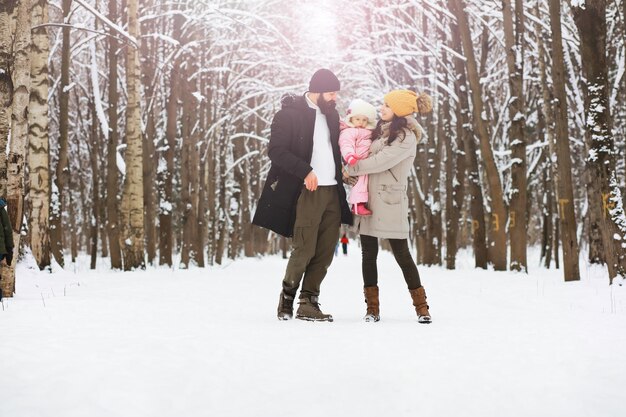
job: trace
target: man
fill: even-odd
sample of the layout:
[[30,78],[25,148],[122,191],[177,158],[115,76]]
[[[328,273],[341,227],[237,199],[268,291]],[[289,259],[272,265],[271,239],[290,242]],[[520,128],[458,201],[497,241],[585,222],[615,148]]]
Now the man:
[[302,281],[296,318],[314,321],[333,321],[332,315],[321,312],[318,300],[321,284],[332,261],[341,223],[352,224],[352,215],[347,204],[345,191],[342,184],[341,159],[338,143],[339,131],[339,116],[335,108],[337,93],[340,89],[340,82],[332,72],[326,69],[320,69],[311,77],[308,92],[301,96],[284,96],[282,102],[282,109],[276,113],[272,123],[268,155],[272,164],[252,222],[287,237],[293,237],[293,249],[286,269],[278,306],[278,320],[290,320],[293,316],[293,302]]

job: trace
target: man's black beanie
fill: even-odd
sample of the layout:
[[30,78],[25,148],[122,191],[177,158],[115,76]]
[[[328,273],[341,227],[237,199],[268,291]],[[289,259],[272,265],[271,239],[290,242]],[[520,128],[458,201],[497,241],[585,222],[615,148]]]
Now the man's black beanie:
[[309,87],[308,91],[312,93],[323,93],[340,91],[340,83],[337,77],[330,70],[326,69],[320,69],[314,73],[310,81]]

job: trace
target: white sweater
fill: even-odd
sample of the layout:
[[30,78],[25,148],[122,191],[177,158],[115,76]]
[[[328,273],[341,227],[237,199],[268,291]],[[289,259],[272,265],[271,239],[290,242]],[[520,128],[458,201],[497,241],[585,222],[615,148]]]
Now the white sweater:
[[330,133],[326,117],[321,111],[319,107],[310,100],[307,92],[306,97],[309,107],[316,110],[316,114],[313,141],[313,150],[310,164],[318,179],[318,185],[325,186],[336,185],[337,183],[335,176],[336,170],[331,142],[330,141]]

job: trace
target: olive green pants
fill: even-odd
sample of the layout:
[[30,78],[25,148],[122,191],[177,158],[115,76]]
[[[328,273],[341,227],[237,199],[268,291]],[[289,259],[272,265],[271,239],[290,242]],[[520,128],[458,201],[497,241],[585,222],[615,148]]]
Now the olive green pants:
[[310,191],[304,188],[297,202],[296,220],[294,227],[293,246],[283,282],[284,293],[295,296],[302,280],[300,298],[308,298],[312,296],[319,296],[321,284],[333,259],[335,247],[339,237],[341,214],[337,186],[321,186],[315,191]]

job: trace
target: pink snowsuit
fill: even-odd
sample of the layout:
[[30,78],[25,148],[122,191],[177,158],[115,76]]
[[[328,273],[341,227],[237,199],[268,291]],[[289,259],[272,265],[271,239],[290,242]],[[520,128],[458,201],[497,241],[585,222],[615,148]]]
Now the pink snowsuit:
[[[353,155],[357,160],[366,159],[369,155],[369,149],[372,142],[371,137],[372,131],[365,128],[358,128],[348,127],[342,123],[342,130],[339,137],[339,145],[342,157],[346,160],[348,156]],[[352,205],[359,203],[364,203],[368,201],[368,175],[360,175],[357,182],[353,187],[349,196],[349,203]]]

